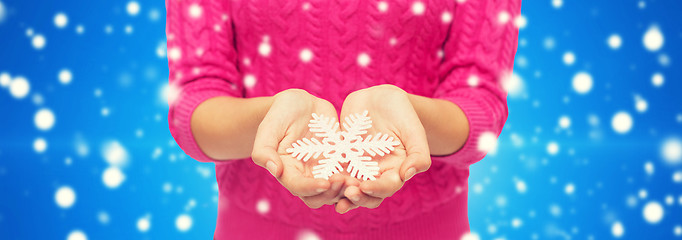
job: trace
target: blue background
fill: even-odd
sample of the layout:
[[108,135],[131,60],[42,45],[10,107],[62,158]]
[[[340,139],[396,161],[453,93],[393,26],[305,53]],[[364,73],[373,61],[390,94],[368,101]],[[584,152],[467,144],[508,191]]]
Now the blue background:
[[[168,131],[164,93],[168,74],[165,52],[165,10],[163,1],[139,1],[140,13],[133,16],[126,11],[127,1],[35,1],[1,0],[4,12],[0,10],[0,73],[25,77],[31,85],[29,94],[20,100],[12,96],[7,86],[0,87],[0,239],[65,239],[74,230],[82,231],[90,239],[211,239],[216,220],[217,196],[213,165],[192,160],[177,146]],[[682,170],[682,165],[665,162],[661,154],[664,141],[682,137],[682,87],[680,65],[682,30],[682,2],[673,0],[619,1],[566,1],[559,7],[553,6],[552,0],[524,1],[522,12],[528,23],[520,32],[515,72],[523,83],[522,92],[509,97],[509,118],[498,143],[497,151],[471,167],[469,209],[471,229],[482,239],[613,239],[613,225],[623,225],[625,239],[682,239],[674,230],[682,224],[682,183],[673,181],[673,174]],[[126,177],[117,188],[108,188],[102,180],[103,173],[111,164],[104,160],[109,143],[120,146],[118,153],[125,153],[128,161],[119,167]],[[647,50],[642,38],[652,26],[658,26],[664,37],[664,47],[654,51]],[[587,72],[595,84],[587,94],[577,94],[570,83],[577,72]],[[622,110],[633,118],[633,128],[625,134],[616,133],[611,124],[613,116]],[[33,119],[38,110],[47,108],[55,114],[56,122],[50,130],[37,129]],[[55,199],[56,191],[66,185],[75,191],[76,201],[70,208],[59,207]],[[663,219],[656,223],[647,222],[643,214],[646,204],[662,205]],[[192,218],[191,228],[181,232],[175,225],[180,215]],[[60,84],[57,74],[67,68],[74,76],[70,84]],[[58,28],[53,21],[58,12],[66,13],[69,21],[64,28]],[[613,34],[620,35],[623,45],[615,50],[606,41]],[[643,113],[635,108],[635,94],[646,100],[648,107]],[[47,40],[43,49],[35,49],[31,39],[39,34]],[[34,150],[34,141],[39,138],[46,139],[47,149],[42,152]],[[661,87],[652,85],[652,75],[658,72],[665,77]],[[137,224],[142,217],[151,223],[149,231],[139,231]],[[558,123],[561,115],[571,119],[569,128],[561,128]],[[575,53],[575,63],[568,64],[562,60],[566,52]],[[560,146],[555,155],[546,150],[551,142]],[[80,35],[76,30],[80,24],[84,30]],[[573,186],[575,190],[567,193],[566,186]],[[520,191],[517,187],[524,184],[527,191]]]

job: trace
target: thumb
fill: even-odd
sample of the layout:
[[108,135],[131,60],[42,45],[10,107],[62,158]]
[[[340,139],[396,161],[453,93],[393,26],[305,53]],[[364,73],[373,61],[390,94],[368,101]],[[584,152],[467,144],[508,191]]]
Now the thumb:
[[282,163],[280,157],[276,151],[272,148],[268,147],[258,147],[257,148],[255,144],[251,156],[252,160],[258,165],[265,168],[276,178],[280,178],[282,174],[282,168],[283,170]]
[[282,134],[278,134],[277,130],[265,122],[268,120],[264,120],[259,127],[255,138],[251,157],[254,163],[267,169],[274,177],[279,179],[282,174],[283,165],[277,150],[279,142],[282,138]]
[[424,130],[422,126],[417,127],[413,126],[407,128],[411,129],[405,132],[405,137],[401,139],[401,140],[405,147],[407,156],[405,161],[402,164],[400,168],[400,175],[403,181],[407,181],[416,174],[426,171],[430,168],[431,160],[428,144]]
[[426,153],[422,151],[414,151],[410,152],[408,149],[406,160],[402,164],[400,169],[400,173],[401,177],[404,182],[410,179],[415,175],[419,173],[423,172],[429,169],[431,164],[430,154]]

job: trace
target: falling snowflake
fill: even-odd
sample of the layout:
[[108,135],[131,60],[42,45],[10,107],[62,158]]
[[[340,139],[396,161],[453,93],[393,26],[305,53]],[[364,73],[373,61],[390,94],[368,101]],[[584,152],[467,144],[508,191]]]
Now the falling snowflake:
[[[294,157],[305,162],[312,158],[315,159],[322,155],[324,159],[319,160],[317,166],[313,167],[313,174],[315,178],[321,178],[328,179],[332,174],[339,173],[343,170],[341,163],[348,163],[347,171],[353,177],[363,180],[376,180],[375,176],[379,174],[379,167],[377,162],[371,160],[375,155],[383,156],[394,150],[394,146],[401,144],[387,134],[378,133],[375,135],[369,135],[363,139],[362,135],[367,133],[367,129],[371,128],[372,121],[368,115],[368,111],[365,111],[361,114],[352,114],[346,117],[343,126],[346,131],[338,131],[340,125],[333,118],[313,113],[313,118],[308,126],[315,136],[323,138],[321,142],[315,138],[304,138],[292,144],[293,147],[285,150]],[[366,151],[371,156],[363,156]]]

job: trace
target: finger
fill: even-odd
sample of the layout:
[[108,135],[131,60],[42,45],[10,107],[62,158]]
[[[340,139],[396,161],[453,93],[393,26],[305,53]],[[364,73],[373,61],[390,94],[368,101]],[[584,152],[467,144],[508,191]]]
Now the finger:
[[312,209],[317,209],[323,206],[324,206],[324,203],[322,201],[316,200],[312,200],[308,199],[311,197],[299,197],[304,203],[308,207]]
[[283,168],[281,160],[277,151],[277,146],[283,137],[284,133],[278,128],[271,125],[268,117],[266,116],[262,123],[259,125],[255,139],[251,157],[255,164],[265,168],[274,176],[279,179],[282,174],[282,170]]
[[357,208],[359,206],[354,205],[351,201],[345,198],[342,198],[335,206],[336,213],[337,212],[341,214],[344,214],[353,209]]
[[344,195],[348,199],[355,205],[370,208],[375,208],[379,206],[383,200],[382,198],[373,197],[368,195],[361,192],[360,188],[356,186],[351,186],[345,189]]
[[282,175],[280,179],[281,184],[286,188],[295,196],[301,197],[308,196],[312,196],[317,195],[329,189],[330,185],[329,181],[324,179],[314,178],[304,176],[299,170],[294,167],[285,167],[283,171]]
[[340,198],[339,194],[342,186],[343,186],[343,176],[336,174],[329,179],[331,184],[329,189],[320,194],[312,196],[305,196],[301,198],[307,206],[315,209],[327,204],[331,205],[337,202]]
[[268,170],[275,178],[279,178],[282,174],[282,165],[280,157],[275,150],[264,147],[258,147],[258,148],[254,146],[254,149],[252,153],[251,157],[254,163]]
[[360,184],[360,190],[364,193],[370,196],[380,198],[386,198],[392,196],[396,192],[402,187],[404,183],[401,179],[396,169],[391,169],[381,174],[376,180],[372,181],[365,181]]
[[406,181],[410,179],[416,174],[426,171],[430,168],[431,160],[428,144],[424,130],[422,126],[415,127],[414,125],[410,127],[402,128],[401,134],[401,138],[400,138],[406,149],[407,155],[406,160],[401,164],[400,171],[400,176],[403,181]]

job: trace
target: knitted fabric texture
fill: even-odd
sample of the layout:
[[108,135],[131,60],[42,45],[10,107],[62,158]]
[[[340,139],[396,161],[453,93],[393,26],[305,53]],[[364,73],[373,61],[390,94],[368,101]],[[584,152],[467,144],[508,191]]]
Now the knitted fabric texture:
[[[458,239],[469,230],[466,206],[468,167],[483,158],[486,153],[479,150],[481,134],[499,136],[508,114],[503,79],[512,71],[518,33],[513,20],[520,15],[521,0],[416,0],[396,1],[324,0],[297,1],[281,0],[267,1],[245,0],[166,0],[167,18],[167,42],[170,86],[179,95],[170,98],[169,123],[171,133],[181,148],[190,156],[199,161],[215,163],[219,191],[218,214],[215,239],[292,239],[314,237],[325,239]],[[344,99],[350,92],[380,84],[393,84],[412,94],[451,101],[461,108],[469,120],[470,132],[466,144],[455,153],[447,156],[432,156],[432,166],[427,172],[417,175],[375,209],[360,208],[343,215],[335,213],[332,205],[312,210],[281,186],[266,170],[256,165],[249,159],[218,161],[210,158],[201,151],[191,132],[190,121],[192,113],[199,104],[212,97],[225,96],[244,98],[273,95],[288,88],[300,88],[329,101],[340,111]]]

